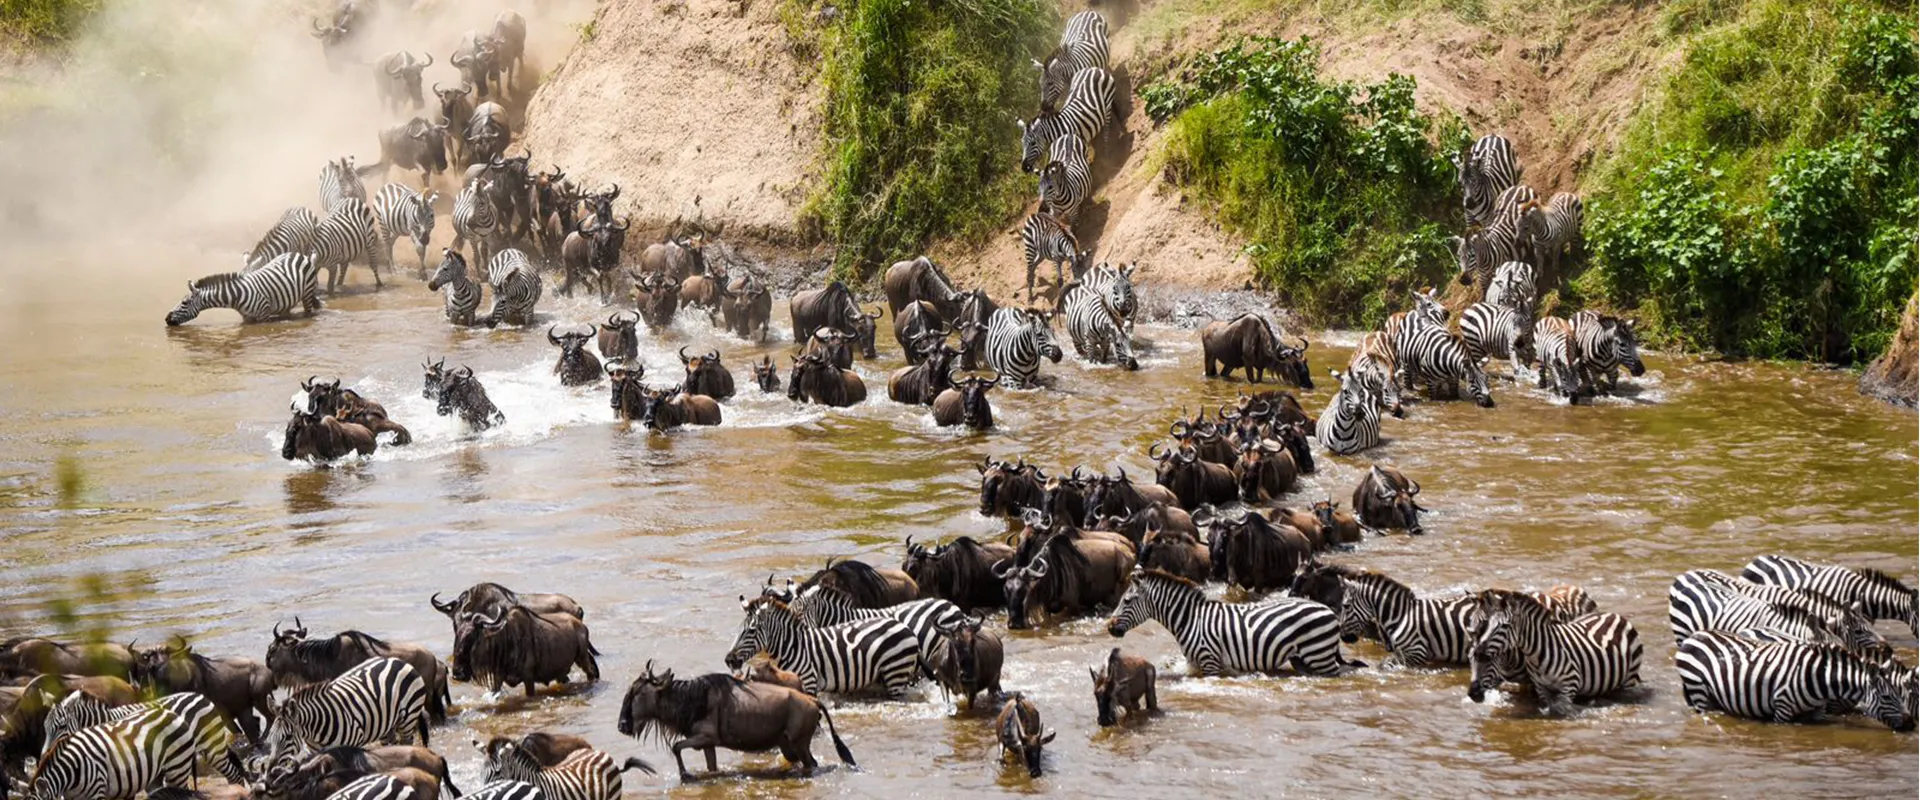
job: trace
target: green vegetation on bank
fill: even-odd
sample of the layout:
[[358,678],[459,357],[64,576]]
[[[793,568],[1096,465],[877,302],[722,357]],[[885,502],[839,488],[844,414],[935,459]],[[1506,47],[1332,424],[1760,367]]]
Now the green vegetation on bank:
[[[795,52],[803,57],[818,56],[825,88],[823,180],[804,214],[837,249],[836,273],[859,275],[918,252],[936,237],[976,242],[1004,224],[1032,192],[1031,180],[1018,173],[1018,114],[1031,114],[1038,104],[1037,74],[1029,60],[1048,46],[1060,24],[1055,3],[1038,0],[961,0],[933,3],[910,0],[789,0],[783,12]],[[830,24],[816,25],[828,7],[836,10]]]
[[1316,324],[1374,326],[1405,303],[1408,290],[1443,285],[1456,270],[1444,240],[1461,226],[1455,173],[1447,156],[1465,142],[1465,129],[1454,118],[1436,120],[1415,110],[1413,79],[1398,74],[1365,86],[1326,79],[1319,74],[1317,49],[1310,41],[1257,38],[1238,41],[1174,70],[1140,92],[1149,116],[1171,126],[1160,159],[1166,178],[1214,209],[1223,223],[1247,239],[1255,273],[1286,305]]
[[63,40],[71,36],[86,19],[100,7],[101,0],[4,0],[0,5],[0,33],[10,33],[32,42],[46,42]]
[[1745,3],[1693,0],[1667,8],[1664,23],[1683,42],[1684,54],[1590,184],[1587,232],[1593,266],[1575,283],[1580,294],[1622,309],[1638,309],[1655,341],[1758,357],[1796,357],[1844,363],[1869,360],[1884,350],[1915,287],[1916,192],[1916,34],[1912,7],[1779,0]]

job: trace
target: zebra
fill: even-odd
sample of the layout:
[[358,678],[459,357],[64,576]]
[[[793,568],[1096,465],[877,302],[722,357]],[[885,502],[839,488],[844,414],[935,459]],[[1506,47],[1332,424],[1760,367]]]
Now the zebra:
[[1523,261],[1507,261],[1496,268],[1490,281],[1484,302],[1513,310],[1521,314],[1526,324],[1530,325],[1537,307],[1536,270],[1531,264]]
[[[416,794],[410,786],[387,774],[367,774],[353,781],[327,796],[326,800],[416,800]],[[421,798],[418,800],[437,800],[434,798]]]
[[237,311],[245,322],[257,322],[286,316],[299,306],[309,317],[323,307],[318,295],[317,274],[314,258],[304,253],[282,253],[260,269],[247,273],[220,273],[189,282],[189,294],[165,318],[167,326],[177,326],[190,321],[208,308],[228,308]]
[[1532,205],[1538,205],[1538,193],[1530,186],[1516,183],[1501,192],[1494,202],[1493,215],[1495,220],[1516,218],[1526,214]]
[[806,693],[818,695],[823,692],[853,692],[879,685],[891,699],[902,699],[921,672],[920,641],[904,623],[890,617],[862,620],[817,629],[806,625],[799,613],[774,598],[762,597],[742,602],[747,614],[736,642],[726,658],[730,667],[737,668],[761,650],[771,653],[783,667],[799,675]]
[[24,793],[31,800],[64,800],[75,797],[90,800],[130,800],[141,792],[164,788],[192,788],[195,764],[195,731],[189,721],[163,708],[147,708],[117,720],[77,731],[56,739],[39,760]]
[[[1526,593],[1545,608],[1549,617],[1558,622],[1570,622],[1598,611],[1597,606],[1585,590],[1575,585],[1558,585],[1546,590]],[[1481,676],[1490,681],[1487,688],[1510,682],[1524,682],[1526,678],[1526,665],[1520,654],[1510,649],[1500,652],[1496,658],[1489,658],[1489,654],[1476,649],[1470,654],[1469,663],[1472,675]],[[1487,621],[1477,603],[1469,606],[1470,629],[1469,636],[1471,641],[1477,642]]]
[[1904,620],[1912,633],[1920,630],[1920,594],[1896,578],[1879,570],[1814,563],[1782,555],[1762,555],[1749,562],[1742,571],[1741,577],[1756,584],[1793,588],[1826,596],[1843,605],[1857,605],[1870,620]]
[[316,232],[313,255],[317,267],[328,270],[328,293],[337,292],[344,283],[346,269],[351,262],[364,259],[375,279],[377,288],[383,288],[379,268],[384,265],[391,274],[390,248],[383,251],[381,246],[382,238],[373,210],[364,202],[354,198],[338,201]]
[[296,742],[314,750],[340,746],[364,747],[376,742],[405,743],[416,737],[421,746],[429,744],[429,722],[426,709],[426,685],[417,672],[405,662],[388,656],[364,661],[332,679],[295,688],[277,709],[268,764],[278,764]]
[[1034,173],[1044,166],[1040,162],[1049,146],[1061,136],[1069,133],[1077,135],[1090,149],[1107,123],[1114,101],[1114,79],[1108,70],[1098,67],[1079,70],[1073,74],[1063,102],[1058,107],[1043,107],[1040,113],[1031,120],[1021,120],[1021,167],[1023,172]]
[[1721,631],[1699,631],[1681,640],[1674,659],[1687,705],[1699,712],[1720,711],[1738,716],[1781,723],[1809,720],[1832,708],[1856,709],[1898,732],[1915,730],[1917,685],[1914,670],[1892,670],[1869,663],[1842,648],[1829,644],[1757,641]]
[[1139,364],[1133,353],[1127,328],[1136,303],[1130,279],[1132,265],[1117,269],[1103,263],[1091,269],[1083,280],[1069,286],[1063,298],[1066,326],[1076,352],[1081,358],[1097,363],[1115,363],[1128,370],[1138,370]]
[[1042,356],[1057,364],[1062,359],[1062,351],[1054,339],[1050,326],[1050,315],[1035,309],[1003,308],[995,311],[989,319],[985,357],[988,365],[1014,387],[1030,387],[1036,385]]
[[1352,353],[1348,366],[1348,375],[1366,392],[1378,400],[1378,408],[1388,412],[1397,418],[1404,418],[1405,413],[1401,403],[1396,375],[1397,363],[1387,333],[1376,331],[1365,335]]
[[522,781],[512,780],[497,780],[489,783],[476,790],[463,795],[463,800],[547,800],[545,793],[536,785]]
[[497,212],[488,198],[487,181],[472,181],[462,188],[455,198],[452,217],[455,234],[452,249],[459,250],[470,241],[473,264],[491,264],[493,256],[493,248],[501,227]]
[[1063,265],[1070,265],[1076,279],[1083,269],[1088,253],[1079,251],[1077,238],[1067,224],[1043,210],[1031,215],[1021,231],[1021,238],[1026,267],[1026,292],[1030,302],[1034,296],[1037,266],[1043,261],[1052,261],[1056,270],[1055,290],[1064,290]]
[[1073,77],[1088,68],[1106,68],[1108,61],[1108,27],[1103,17],[1096,11],[1088,10],[1076,14],[1067,21],[1058,45],[1044,61],[1035,60],[1033,65],[1041,70],[1041,108],[1056,108],[1059,101],[1067,92]]
[[1080,206],[1091,196],[1092,182],[1087,143],[1074,133],[1066,133],[1058,137],[1051,143],[1051,161],[1041,169],[1039,182],[1040,210],[1064,222],[1069,222],[1076,218]]
[[1607,381],[1606,392],[1610,394],[1618,390],[1619,370],[1623,365],[1633,377],[1644,375],[1645,367],[1639,356],[1633,321],[1602,315],[1592,310],[1584,310],[1574,314],[1570,320],[1573,330],[1573,345],[1578,351],[1580,366],[1585,372],[1584,381],[1598,389],[1598,376],[1605,374]]
[[1467,665],[1472,645],[1471,633],[1474,626],[1472,597],[1462,594],[1440,598],[1420,598],[1410,588],[1382,573],[1334,565],[1320,568],[1338,576],[1344,589],[1337,610],[1343,640],[1365,636],[1376,639],[1391,653],[1389,661],[1411,666]]
[[194,744],[201,764],[211,768],[231,783],[242,785],[248,780],[239,758],[233,751],[234,733],[228,726],[225,715],[203,694],[184,692],[164,696],[149,702],[115,707],[87,693],[75,691],[69,694],[49,711],[44,722],[45,742],[42,752],[47,752],[61,736],[95,726],[125,719],[156,709],[167,711],[181,718],[194,733]]
[[[1472,659],[1475,665],[1495,665],[1517,653],[1527,681],[1548,712],[1562,715],[1571,711],[1571,702],[1607,696],[1639,684],[1643,648],[1636,630],[1626,618],[1610,613],[1591,613],[1563,623],[1550,615],[1547,606],[1531,595],[1493,588],[1474,595],[1475,612],[1480,620]],[[1474,702],[1483,702],[1487,691],[1498,687],[1504,677],[1498,669],[1475,669],[1468,693]]]
[[1458,181],[1462,188],[1465,217],[1468,225],[1483,225],[1492,220],[1496,196],[1517,182],[1522,171],[1509,140],[1497,134],[1488,134],[1476,141],[1464,158],[1456,154],[1452,159],[1457,172]]
[[1328,370],[1342,384],[1340,389],[1316,422],[1315,437],[1326,450],[1338,454],[1350,455],[1380,444],[1380,397],[1370,391],[1352,374],[1343,375],[1336,370]]
[[311,210],[301,206],[288,208],[273,227],[262,237],[245,257],[243,272],[253,272],[266,266],[274,257],[286,253],[303,253],[311,251],[319,222]]
[[483,747],[486,757],[484,780],[488,783],[485,792],[504,782],[517,782],[531,787],[535,793],[519,787],[503,787],[499,796],[503,798],[558,800],[620,800],[623,792],[622,772],[637,768],[651,775],[654,769],[639,758],[630,758],[622,765],[616,765],[609,753],[595,749],[575,750],[557,765],[543,767],[538,759],[512,740],[496,739]]
[[495,254],[488,268],[488,281],[493,290],[494,304],[484,322],[490,329],[504,322],[513,325],[526,325],[532,322],[534,307],[542,293],[541,280],[526,255],[517,249],[509,248]]
[[1512,261],[1530,261],[1529,240],[1523,233],[1530,217],[1525,214],[1499,216],[1480,229],[1468,232],[1465,236],[1449,236],[1448,243],[1459,266],[1458,283],[1475,287],[1476,298],[1484,298],[1488,292],[1493,274],[1498,265]]
[[355,200],[365,203],[368,197],[365,187],[353,165],[353,159],[349,156],[325,163],[319,177],[319,192],[320,206],[323,211],[332,213],[337,205],[349,200]]
[[1516,383],[1524,373],[1523,365],[1534,361],[1534,329],[1523,314],[1513,309],[1486,302],[1471,305],[1460,314],[1460,340],[1470,361],[1478,364],[1494,358],[1508,359],[1513,377]]
[[1483,408],[1493,408],[1495,404],[1489,392],[1483,360],[1472,358],[1460,338],[1444,327],[1437,325],[1410,326],[1405,354],[1401,362],[1402,371],[1416,383],[1425,383],[1433,395],[1441,397],[1458,397],[1458,382],[1465,381],[1476,404]]
[[443,260],[428,281],[428,290],[444,290],[444,312],[449,321],[456,325],[471,326],[475,324],[475,316],[481,300],[482,292],[481,285],[469,278],[466,261],[457,250],[443,247]]
[[819,628],[872,619],[887,618],[898,620],[914,634],[919,643],[919,656],[923,663],[931,664],[936,651],[944,648],[946,638],[937,630],[942,627],[950,629],[967,621],[964,612],[951,602],[937,598],[919,599],[882,608],[857,608],[847,593],[827,587],[813,586],[794,598],[791,607],[808,623]]
[[1798,641],[1839,644],[1862,657],[1881,663],[1891,659],[1894,653],[1865,616],[1822,595],[1784,587],[1753,584],[1718,571],[1697,569],[1678,574],[1669,589],[1669,620],[1677,643],[1698,630],[1739,631],[1761,627]]
[[1561,192],[1553,195],[1540,213],[1529,216],[1527,230],[1531,250],[1549,276],[1559,276],[1562,256],[1569,246],[1580,237],[1584,219],[1583,199],[1577,194]]
[[1413,332],[1423,326],[1444,326],[1449,312],[1436,298],[1437,290],[1430,288],[1425,291],[1413,293],[1415,304],[1413,310],[1396,312],[1388,317],[1382,331],[1391,346],[1396,379],[1411,389],[1411,376],[1406,371],[1412,352]]
[[1574,326],[1565,319],[1549,316],[1536,320],[1533,330],[1533,342],[1538,363],[1536,386],[1543,388],[1550,388],[1572,404],[1589,391],[1584,382],[1586,371],[1574,342]]
[[1258,603],[1232,604],[1207,598],[1202,588],[1188,579],[1153,569],[1136,570],[1107,627],[1111,634],[1118,637],[1150,620],[1161,622],[1177,640],[1187,661],[1208,677],[1250,672],[1274,673],[1289,665],[1300,675],[1335,676],[1350,667],[1365,667],[1364,663],[1346,660],[1340,654],[1340,625],[1334,610],[1314,601],[1282,596]]
[[425,255],[435,225],[434,204],[439,196],[437,192],[430,191],[423,195],[400,183],[387,183],[375,195],[371,203],[382,234],[382,252],[390,254],[395,243],[403,234],[411,239],[419,262],[419,271],[423,276],[426,270]]

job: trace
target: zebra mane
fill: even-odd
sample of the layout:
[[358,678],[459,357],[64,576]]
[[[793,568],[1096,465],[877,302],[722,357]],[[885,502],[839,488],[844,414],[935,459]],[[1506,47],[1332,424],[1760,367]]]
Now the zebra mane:
[[225,272],[206,276],[192,282],[189,287],[196,290],[210,289],[239,281],[244,277],[241,273],[233,272]]
[[1205,592],[1200,585],[1189,579],[1157,568],[1143,568],[1137,570],[1134,575],[1135,580],[1148,579],[1161,580],[1171,584],[1185,587],[1198,592]]
[[788,604],[770,596],[763,595],[759,597],[751,598],[748,602],[748,609],[750,613],[764,607],[776,609],[785,613],[796,620],[800,619],[799,613],[791,608]]
[[1908,594],[1915,594],[1915,589],[1906,585],[1903,581],[1888,573],[1875,568],[1861,567],[1848,568],[1857,575],[1872,585]]
[[1343,578],[1358,584],[1368,586],[1389,595],[1401,597],[1410,600],[1415,599],[1416,594],[1410,587],[1383,573],[1362,569],[1358,569],[1337,565],[1334,570]]

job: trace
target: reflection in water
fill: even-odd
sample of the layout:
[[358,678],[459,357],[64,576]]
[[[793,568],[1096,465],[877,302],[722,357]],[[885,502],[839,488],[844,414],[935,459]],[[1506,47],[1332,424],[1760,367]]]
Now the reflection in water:
[[322,521],[302,518],[323,514],[337,508],[331,496],[336,470],[298,465],[292,465],[283,482],[286,508],[290,524],[297,529],[308,529],[321,526]]

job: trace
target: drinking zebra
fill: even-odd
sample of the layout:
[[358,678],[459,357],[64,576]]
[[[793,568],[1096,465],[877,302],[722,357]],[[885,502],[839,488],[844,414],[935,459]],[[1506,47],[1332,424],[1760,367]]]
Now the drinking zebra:
[[1762,642],[1719,631],[1699,631],[1682,640],[1674,657],[1686,703],[1697,712],[1720,711],[1738,716],[1781,723],[1811,720],[1832,708],[1856,709],[1896,731],[1907,732],[1915,730],[1916,698],[1920,693],[1913,670],[1891,670],[1869,663],[1835,645],[1798,642]]
[[1137,370],[1139,366],[1133,354],[1127,329],[1136,300],[1130,279],[1133,266],[1116,268],[1104,263],[1092,268],[1081,281],[1069,286],[1063,298],[1067,329],[1076,351],[1081,358],[1097,363],[1115,363],[1128,370]]
[[208,308],[228,308],[239,312],[244,322],[258,322],[290,315],[297,306],[310,316],[323,306],[318,297],[317,270],[312,256],[299,253],[282,253],[262,268],[248,273],[221,273],[189,282],[189,294],[164,318],[167,326],[177,326],[190,321]]
[[264,267],[276,256],[286,253],[307,253],[312,251],[319,222],[311,210],[298,206],[287,209],[276,223],[256,244],[245,258],[243,272],[252,272]]
[[1782,555],[1762,555],[1747,563],[1740,577],[1757,584],[1787,587],[1823,595],[1840,604],[1850,606],[1857,604],[1868,619],[1904,621],[1913,632],[1920,621],[1920,593],[1889,574],[1873,569],[1813,563]]
[[1013,308],[1003,308],[995,311],[989,319],[986,348],[986,364],[1015,387],[1028,387],[1036,385],[1042,356],[1057,364],[1062,358],[1061,350],[1055,341],[1050,326],[1050,315],[1037,310]]
[[1400,368],[1414,384],[1427,384],[1434,397],[1457,398],[1459,382],[1465,381],[1477,406],[1491,409],[1495,404],[1489,393],[1483,360],[1471,358],[1461,339],[1441,325],[1410,326],[1404,355],[1400,359]]
[[1473,702],[1483,702],[1487,691],[1498,687],[1502,679],[1498,669],[1482,669],[1479,665],[1497,665],[1515,653],[1542,706],[1552,714],[1569,714],[1573,702],[1608,696],[1638,684],[1643,648],[1636,631],[1627,619],[1612,613],[1593,613],[1566,622],[1556,620],[1537,598],[1518,592],[1490,588],[1475,595],[1475,612],[1481,621],[1472,657],[1476,667],[1468,693]]
[[517,249],[508,248],[501,251],[494,256],[488,268],[488,281],[493,290],[494,304],[484,323],[491,328],[503,323],[514,325],[526,325],[532,322],[534,307],[542,293],[541,280],[526,256]]
[[1574,327],[1568,320],[1549,316],[1535,321],[1533,332],[1533,339],[1538,365],[1536,385],[1541,388],[1549,388],[1572,404],[1590,390],[1584,383],[1586,372],[1574,342]]
[[1598,377],[1604,373],[1607,380],[1606,392],[1610,394],[1617,390],[1620,367],[1625,366],[1633,377],[1644,375],[1645,367],[1639,356],[1633,320],[1624,321],[1589,310],[1583,310],[1574,314],[1570,320],[1573,330],[1573,342],[1577,352],[1580,368],[1585,371],[1584,382],[1598,388]]
[[92,800],[130,800],[141,792],[164,788],[190,789],[193,785],[196,749],[195,730],[188,720],[162,708],[149,708],[111,722],[79,730],[55,740],[41,756],[24,792],[30,800],[64,800],[71,797]]
[[1517,382],[1524,371],[1523,365],[1534,362],[1534,330],[1523,315],[1515,310],[1488,302],[1473,304],[1462,312],[1460,319],[1460,339],[1468,359],[1477,364],[1494,358],[1507,359],[1511,367],[1513,379]]
[[920,674],[919,640],[907,626],[891,617],[864,620],[816,629],[805,624],[799,613],[774,598],[762,597],[742,601],[747,614],[740,632],[726,659],[729,668],[737,669],[762,649],[773,655],[784,668],[800,676],[805,692],[817,695],[823,692],[855,692],[875,686],[882,687],[891,699],[901,699]]
[[457,250],[470,243],[473,264],[491,264],[494,248],[502,231],[499,217],[489,197],[491,181],[477,180],[468,184],[456,195],[452,216],[455,234],[452,248]]
[[391,274],[390,248],[383,251],[381,245],[382,239],[373,210],[361,199],[344,199],[335,203],[330,213],[316,230],[313,255],[316,267],[328,270],[328,294],[336,293],[344,283],[347,268],[353,261],[364,260],[375,278],[377,288],[383,288],[379,269],[384,265]]
[[1457,154],[1452,158],[1463,193],[1463,204],[1467,225],[1484,225],[1492,219],[1495,197],[1516,183],[1522,171],[1509,140],[1497,134],[1490,134],[1482,137],[1474,143],[1465,158]]
[[428,290],[437,291],[444,290],[444,311],[447,319],[455,325],[470,326],[475,325],[475,316],[481,300],[482,291],[480,285],[468,277],[467,263],[457,250],[443,247],[443,260],[428,282]]
[[1030,303],[1034,297],[1037,265],[1043,261],[1052,261],[1056,270],[1055,290],[1064,290],[1065,281],[1063,266],[1070,264],[1072,273],[1077,277],[1084,267],[1088,253],[1079,251],[1077,238],[1069,227],[1059,219],[1041,210],[1029,217],[1021,232],[1021,238],[1026,265],[1026,293]]
[[419,263],[419,272],[425,274],[425,255],[435,224],[433,205],[439,195],[430,191],[425,196],[400,183],[387,183],[374,195],[372,206],[377,220],[380,224],[382,240],[381,252],[391,257],[391,249],[402,234],[412,240]]
[[1411,589],[1383,573],[1337,565],[1322,565],[1295,582],[1295,588],[1331,577],[1338,589],[1327,597],[1313,596],[1335,609],[1344,641],[1363,637],[1377,640],[1391,653],[1390,662],[1413,666],[1467,665],[1472,647],[1473,598],[1463,594],[1437,598],[1421,598]]
[[42,752],[48,752],[61,736],[96,726],[128,719],[157,709],[171,713],[183,720],[194,735],[193,742],[200,764],[217,772],[228,781],[237,785],[247,783],[247,777],[239,758],[232,750],[234,739],[232,730],[227,726],[226,718],[206,696],[191,691],[164,696],[149,702],[115,707],[85,692],[76,691],[69,694],[49,711],[43,724],[46,736]]
[[1838,644],[1861,656],[1880,663],[1893,658],[1893,652],[1883,637],[1873,630],[1868,618],[1824,596],[1784,587],[1754,584],[1714,570],[1696,569],[1678,574],[1669,589],[1669,620],[1677,643],[1696,631],[1718,630],[1738,633],[1750,629],[1765,629],[1777,636],[1804,642]]
[[[1578,586],[1562,584],[1543,591],[1528,592],[1529,596],[1540,603],[1552,619],[1558,622],[1568,622],[1598,612],[1597,605],[1585,591]],[[1526,666],[1520,654],[1510,648],[1497,653],[1497,658],[1489,658],[1490,654],[1476,649],[1471,652],[1469,660],[1471,675],[1489,680],[1488,688],[1511,682],[1524,682],[1526,678]],[[1477,642],[1486,620],[1477,603],[1470,606],[1469,613],[1470,621],[1469,636],[1471,641]]]
[[1316,423],[1316,438],[1324,449],[1334,453],[1348,455],[1376,446],[1380,443],[1379,397],[1365,388],[1351,373],[1344,375],[1334,370],[1328,370],[1342,386]]
[[[484,777],[489,789],[499,783],[509,781],[531,786],[543,800],[621,800],[623,789],[622,773],[631,769],[639,769],[649,774],[654,772],[652,767],[638,758],[630,758],[622,765],[616,765],[610,755],[598,749],[575,750],[557,765],[545,766],[533,755],[512,739],[496,738],[482,746],[486,759]],[[527,797],[530,793],[516,787],[499,797]]]
[[378,741],[391,744],[409,743],[416,738],[422,747],[429,743],[429,722],[426,710],[426,685],[417,672],[405,662],[388,656],[364,661],[332,679],[295,688],[277,710],[268,764],[278,764],[297,744],[316,750],[339,746],[365,747]]
[[1090,197],[1092,180],[1086,142],[1072,132],[1056,137],[1051,146],[1051,160],[1041,171],[1039,180],[1040,206],[1042,211],[1064,222],[1069,222],[1076,218],[1080,206]]
[[920,599],[881,608],[857,608],[851,596],[832,587],[812,586],[795,597],[790,606],[809,624],[819,628],[872,619],[888,618],[899,621],[914,634],[919,644],[919,654],[923,663],[931,664],[934,652],[945,647],[946,639],[938,630],[941,626],[950,629],[966,621],[966,615],[953,603],[937,598]]
[[1253,604],[1231,604],[1207,598],[1201,587],[1189,580],[1154,568],[1134,571],[1133,581],[1120,600],[1107,628],[1116,637],[1151,620],[1161,622],[1177,640],[1187,661],[1208,677],[1250,672],[1274,673],[1289,665],[1300,675],[1338,676],[1346,667],[1365,667],[1363,663],[1345,660],[1340,653],[1339,622],[1333,610],[1314,601],[1282,596]]
[[349,200],[356,200],[364,204],[368,198],[367,192],[353,164],[353,159],[349,156],[325,163],[319,177],[319,194],[320,206],[323,211],[332,213],[337,205]]
[[1068,91],[1072,78],[1087,68],[1106,68],[1108,60],[1108,26],[1097,11],[1089,10],[1076,14],[1067,21],[1058,45],[1044,61],[1036,60],[1033,64],[1041,70],[1041,108],[1054,108]]
[[1496,268],[1488,287],[1485,302],[1519,312],[1529,326],[1537,307],[1536,271],[1532,265],[1522,261],[1508,261]]
[[1561,275],[1560,266],[1564,253],[1573,242],[1580,237],[1584,218],[1583,200],[1577,194],[1561,192],[1553,195],[1539,214],[1534,215],[1528,220],[1527,235],[1530,239],[1530,249],[1548,275],[1555,279]]
[[1397,418],[1403,418],[1405,413],[1401,403],[1396,375],[1396,362],[1391,343],[1386,333],[1375,330],[1364,336],[1351,355],[1347,373],[1358,386],[1377,400],[1379,409],[1387,411]]
[[1114,79],[1107,69],[1095,67],[1080,70],[1073,74],[1063,102],[1057,107],[1043,107],[1038,115],[1031,120],[1022,120],[1021,167],[1023,172],[1033,173],[1045,165],[1039,162],[1046,155],[1050,145],[1063,135],[1075,134],[1091,148],[1107,122],[1114,99]]

